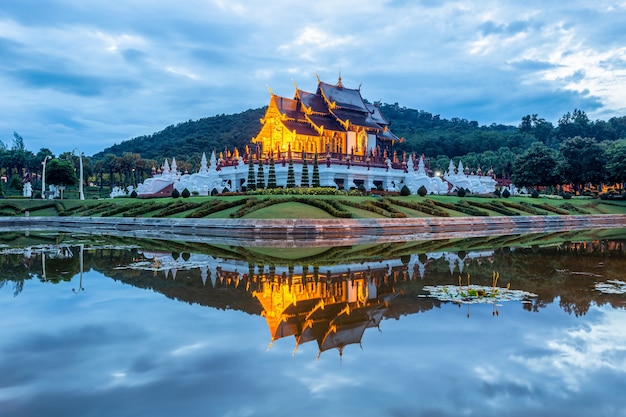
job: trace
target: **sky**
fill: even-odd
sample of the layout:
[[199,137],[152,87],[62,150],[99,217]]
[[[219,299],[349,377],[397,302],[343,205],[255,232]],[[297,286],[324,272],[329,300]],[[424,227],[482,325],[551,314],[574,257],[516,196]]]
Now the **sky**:
[[178,123],[221,114],[232,114],[267,105],[270,91],[285,97],[293,97],[294,85],[305,91],[315,91],[318,75],[323,82],[335,83],[340,74],[346,88],[360,88],[364,98],[430,112],[448,119],[455,117],[478,121],[482,126],[497,123],[517,125],[526,114],[536,114],[556,124],[563,114],[581,108],[593,120],[626,115],[626,0],[573,1],[548,1],[386,0],[367,2],[360,0],[318,0],[313,2],[233,0],[126,0],[110,2],[91,0],[3,0],[0,6],[0,140],[10,149],[15,131],[21,135],[28,150],[50,149],[55,155],[76,149],[88,156],[121,141],[153,133]]

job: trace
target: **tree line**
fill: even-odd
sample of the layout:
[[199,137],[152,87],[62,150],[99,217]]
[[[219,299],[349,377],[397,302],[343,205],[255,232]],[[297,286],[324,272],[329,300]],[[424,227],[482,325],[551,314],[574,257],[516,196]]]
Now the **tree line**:
[[[626,116],[594,121],[590,120],[584,111],[578,109],[564,114],[555,125],[536,114],[523,116],[518,126],[495,124],[480,126],[477,122],[459,118],[446,119],[425,111],[402,107],[396,104],[379,104],[381,112],[390,123],[391,130],[404,140],[394,146],[398,153],[414,153],[425,156],[434,172],[447,170],[451,158],[457,165],[459,160],[473,172],[492,170],[498,178],[509,178],[520,186],[546,186],[571,183],[580,188],[585,183],[617,183],[621,187],[625,180],[624,167],[626,142]],[[237,147],[241,152],[260,129],[259,119],[265,114],[265,107],[231,115],[219,115],[173,125],[151,135],[137,137],[112,146],[90,157],[83,157],[84,174],[88,181],[102,187],[137,185],[163,165],[165,158],[176,158],[179,171],[195,172],[199,169],[202,152],[226,152]],[[28,174],[36,186],[43,168],[42,161],[47,157],[78,168],[78,155],[68,151],[55,157],[49,149],[43,148],[36,153],[27,150],[23,139],[16,131],[10,147],[0,140],[0,172],[9,185],[19,187],[24,175]]]

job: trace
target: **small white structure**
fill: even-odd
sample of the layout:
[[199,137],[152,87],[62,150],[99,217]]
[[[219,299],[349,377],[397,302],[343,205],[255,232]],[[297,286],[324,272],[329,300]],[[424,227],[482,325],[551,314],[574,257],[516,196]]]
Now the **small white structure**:
[[461,188],[468,190],[472,193],[484,194],[488,193],[492,193],[495,191],[496,181],[491,175],[470,175],[465,173],[462,162],[461,160],[456,171],[452,160],[450,160],[448,171],[444,173],[444,179],[452,185],[452,192]]
[[23,186],[23,196],[28,198],[32,197],[32,186],[30,182],[26,182]]
[[418,168],[416,172],[414,168],[413,158],[409,156],[407,164],[407,173],[405,183],[411,191],[411,194],[417,194],[419,189],[424,186],[428,194],[444,194],[448,192],[448,183],[444,182],[439,176],[431,177],[427,175],[424,162],[423,155],[419,159]]
[[[467,188],[473,193],[487,193],[495,191],[496,182],[491,176],[467,175],[463,172],[463,165],[459,163],[459,175],[450,161],[450,169],[444,176],[445,181],[439,177],[432,177],[427,174],[423,157],[416,159],[412,154],[404,164],[392,163],[388,157],[385,165],[366,162],[353,162],[348,154],[343,160],[333,159],[328,155],[318,159],[318,172],[321,187],[341,188],[347,190],[363,186],[366,190],[379,189],[387,191],[400,191],[405,184],[413,194],[417,194],[420,187],[424,186],[429,194],[446,194],[450,189]],[[243,161],[243,157],[226,162],[217,158],[214,150],[208,162],[203,152],[200,169],[197,173],[181,175],[173,158],[171,167],[166,159],[162,171],[138,185],[136,191],[139,196],[168,196],[175,189],[181,192],[186,189],[192,193],[205,196],[211,194],[214,190],[218,193],[227,192],[239,192],[248,187],[249,165]],[[285,188],[289,177],[289,164],[284,155],[274,162],[274,170],[277,186]],[[267,187],[270,170],[270,162],[266,158],[261,164],[255,163],[253,169],[254,180],[259,182],[259,167],[263,172],[264,184],[256,184],[257,189]],[[295,186],[300,187],[302,183],[303,159],[295,159],[292,164]],[[308,184],[312,186],[313,162],[307,159],[308,177]]]

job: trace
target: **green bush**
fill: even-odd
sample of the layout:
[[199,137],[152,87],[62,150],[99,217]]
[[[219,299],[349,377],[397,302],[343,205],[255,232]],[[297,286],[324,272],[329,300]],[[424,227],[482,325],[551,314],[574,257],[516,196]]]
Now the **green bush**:
[[181,196],[184,198],[189,198],[191,195],[190,191],[186,188],[182,191]]
[[539,192],[535,189],[534,188],[531,194],[531,198],[539,198]]
[[133,190],[130,195],[131,198],[137,198],[137,194],[138,195],[136,191],[137,190]]
[[426,187],[423,185],[419,187],[418,191],[418,195],[422,196],[422,197],[426,196],[428,192],[427,191]]
[[173,189],[172,194],[171,192],[171,197],[174,198],[178,198],[180,197],[180,193],[177,189]]
[[504,198],[508,198],[510,197],[510,193],[508,189],[504,189],[504,191],[502,193],[502,197]]
[[407,196],[411,195],[410,189],[409,189],[407,185],[403,185],[403,186],[400,191],[400,195],[403,196]]
[[463,188],[459,188],[457,191],[457,196],[460,197],[465,197],[466,193],[466,190]]
[[572,198],[572,194],[570,193],[564,193],[563,195],[563,199],[566,199],[567,200]]
[[501,191],[498,189],[496,189],[493,194],[495,195],[493,196],[500,198],[501,196]]

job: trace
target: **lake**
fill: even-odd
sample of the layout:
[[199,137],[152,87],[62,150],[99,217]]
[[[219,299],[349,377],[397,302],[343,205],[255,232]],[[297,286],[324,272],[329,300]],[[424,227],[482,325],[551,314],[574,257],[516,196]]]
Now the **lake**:
[[338,416],[626,416],[623,397],[626,387],[626,230],[618,229],[518,235],[436,239],[392,243],[325,247],[250,247],[105,235],[38,232],[3,232],[0,243],[0,416]]

